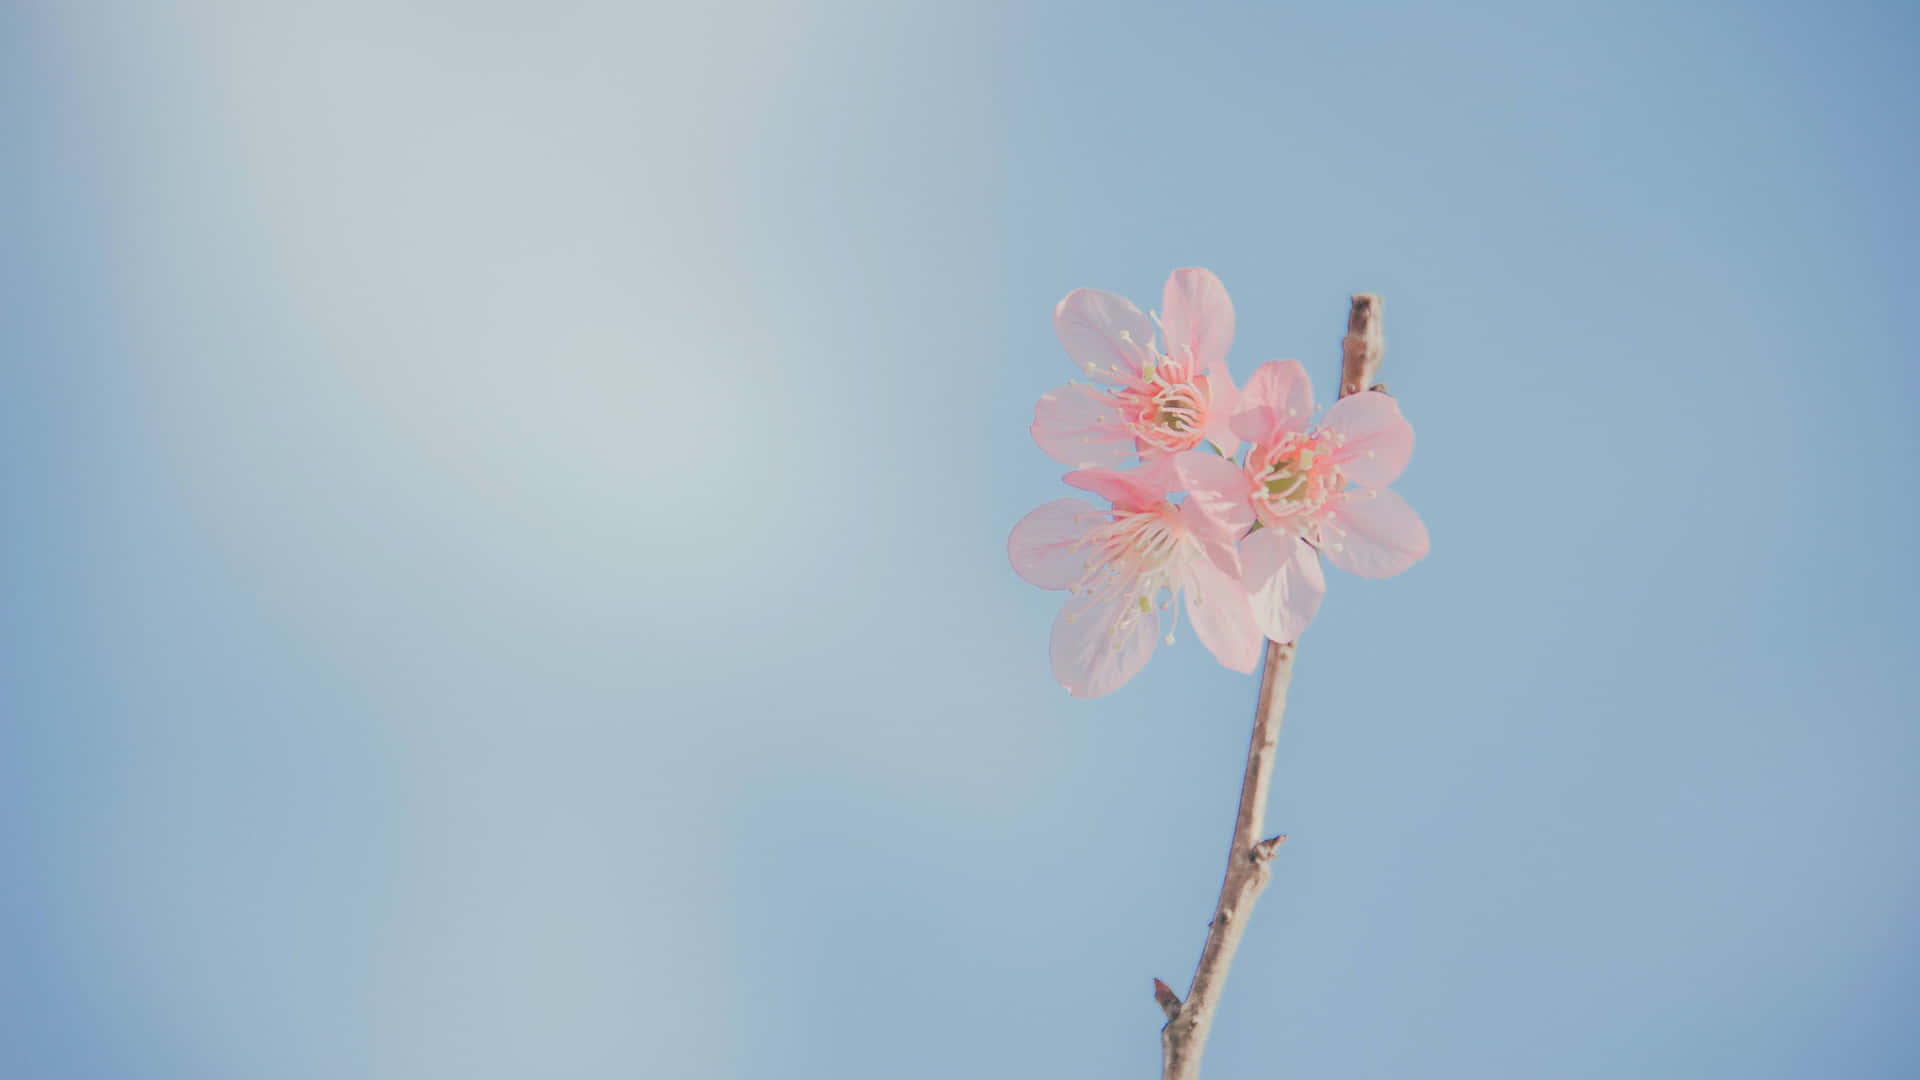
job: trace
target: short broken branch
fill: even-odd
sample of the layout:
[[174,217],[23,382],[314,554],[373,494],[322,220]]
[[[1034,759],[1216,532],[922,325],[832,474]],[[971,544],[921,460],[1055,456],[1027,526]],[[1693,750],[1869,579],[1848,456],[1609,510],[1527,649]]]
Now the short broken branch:
[[1377,294],[1361,293],[1351,296],[1348,332],[1343,339],[1343,359],[1340,395],[1344,396],[1362,391],[1372,386],[1384,353],[1384,337],[1382,328],[1383,302]]
[[1261,842],[1253,847],[1250,857],[1256,863],[1270,861],[1274,856],[1279,845],[1285,842],[1287,838],[1285,833]]
[[1178,1017],[1182,1008],[1182,1003],[1170,986],[1160,979],[1154,978],[1155,998],[1167,1019],[1171,1021]]

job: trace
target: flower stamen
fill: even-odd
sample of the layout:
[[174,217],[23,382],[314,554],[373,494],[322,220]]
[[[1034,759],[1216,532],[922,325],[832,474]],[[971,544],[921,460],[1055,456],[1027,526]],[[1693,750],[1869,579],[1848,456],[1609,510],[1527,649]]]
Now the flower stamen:
[[[1172,635],[1182,591],[1189,588],[1179,555],[1193,542],[1181,524],[1177,507],[1165,502],[1148,511],[1109,510],[1092,515],[1111,519],[1089,529],[1070,548],[1089,552],[1081,579],[1069,586],[1071,594],[1083,598],[1081,613],[1095,606],[1124,598],[1108,630],[1109,640],[1118,649],[1139,621],[1173,609],[1167,637]],[[1155,603],[1166,592],[1168,599]]]
[[1271,446],[1255,448],[1248,457],[1247,468],[1255,482],[1252,500],[1257,519],[1264,525],[1286,528],[1298,535],[1307,535],[1309,523],[1314,522],[1330,499],[1343,497],[1347,482],[1338,464],[1341,439],[1329,432],[1292,432]]

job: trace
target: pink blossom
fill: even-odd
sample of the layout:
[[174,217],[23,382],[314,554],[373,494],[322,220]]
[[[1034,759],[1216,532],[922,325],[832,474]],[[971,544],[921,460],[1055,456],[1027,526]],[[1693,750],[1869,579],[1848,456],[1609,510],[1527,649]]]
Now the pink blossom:
[[1297,360],[1264,364],[1243,387],[1231,425],[1237,435],[1252,444],[1240,475],[1231,483],[1190,497],[1188,501],[1245,499],[1260,527],[1240,543],[1243,577],[1259,625],[1273,640],[1292,641],[1314,617],[1324,592],[1319,554],[1341,568],[1366,577],[1382,578],[1401,572],[1426,554],[1430,543],[1423,523],[1413,509],[1387,486],[1403,472],[1411,454],[1414,433],[1392,397],[1375,390],[1348,395],[1329,408],[1316,427],[1307,423],[1313,408],[1310,380]]
[[1209,441],[1224,455],[1232,456],[1239,446],[1230,425],[1235,393],[1224,359],[1234,337],[1234,311],[1226,290],[1210,271],[1193,268],[1175,270],[1166,282],[1159,324],[1165,349],[1155,344],[1155,323],[1123,297],[1085,288],[1070,292],[1055,308],[1055,330],[1070,359],[1095,383],[1071,382],[1040,397],[1031,431],[1036,442],[1051,458],[1073,467],[1116,466],[1137,453],[1142,460],[1194,449]]
[[1166,620],[1165,641],[1171,643],[1182,595],[1197,636],[1223,665],[1241,673],[1253,671],[1264,642],[1242,584],[1234,540],[1253,520],[1243,499],[1237,510],[1220,499],[1170,502],[1167,495],[1184,487],[1232,485],[1239,467],[1208,451],[1159,458],[1135,470],[1085,468],[1067,475],[1066,483],[1104,497],[1112,506],[1104,510],[1080,498],[1064,498],[1041,505],[1016,524],[1008,541],[1009,558],[1018,574],[1037,586],[1071,592],[1052,628],[1050,653],[1053,675],[1072,695],[1089,698],[1105,695],[1126,682],[1147,663]]

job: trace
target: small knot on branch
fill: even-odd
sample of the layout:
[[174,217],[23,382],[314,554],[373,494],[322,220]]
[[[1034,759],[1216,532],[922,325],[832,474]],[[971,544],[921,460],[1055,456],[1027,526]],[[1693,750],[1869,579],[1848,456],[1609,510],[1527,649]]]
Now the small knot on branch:
[[1156,1001],[1169,1022],[1175,1019],[1181,1014],[1182,1002],[1172,989],[1160,979],[1154,978],[1154,992]]
[[1266,863],[1272,860],[1279,846],[1285,842],[1288,838],[1286,834],[1281,834],[1255,844],[1252,848],[1250,854],[1250,860],[1256,864]]

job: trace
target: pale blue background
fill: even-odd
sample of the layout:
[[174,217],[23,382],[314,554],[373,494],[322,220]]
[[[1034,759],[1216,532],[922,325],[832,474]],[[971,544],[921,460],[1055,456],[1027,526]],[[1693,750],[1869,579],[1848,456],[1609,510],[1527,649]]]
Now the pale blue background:
[[1295,355],[1330,389],[1348,291],[1386,295],[1389,380],[1420,435],[1402,490],[1431,525],[1432,556],[1393,582],[1333,578],[1298,665],[1271,819],[1292,836],[1239,959],[1208,1058],[1211,1077],[1899,1077],[1920,1074],[1920,735],[1915,729],[1916,212],[1917,20],[1904,5],[1325,6],[1260,14],[1161,6],[392,4],[8,4],[0,34],[0,1074],[9,1077],[1143,1077],[1159,1067],[1152,976],[1186,986],[1220,874],[1254,688],[1184,639],[1108,700],[1073,702],[1050,681],[1044,646],[1057,597],[1019,583],[1003,560],[1007,528],[1060,486],[1026,432],[1035,396],[1069,376],[1048,316],[1071,287],[1106,287],[1151,304],[1171,267],[1212,267],[1239,306],[1234,372]]

